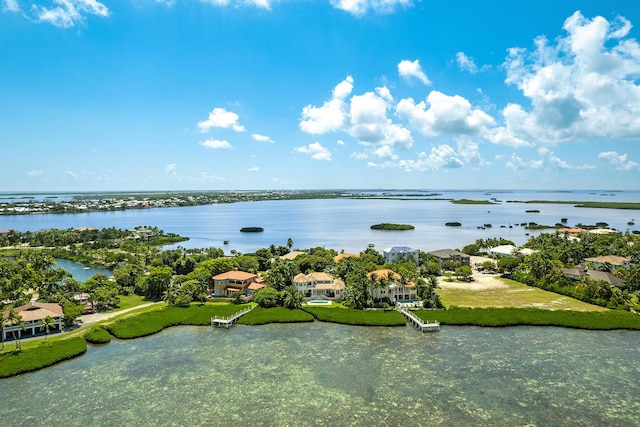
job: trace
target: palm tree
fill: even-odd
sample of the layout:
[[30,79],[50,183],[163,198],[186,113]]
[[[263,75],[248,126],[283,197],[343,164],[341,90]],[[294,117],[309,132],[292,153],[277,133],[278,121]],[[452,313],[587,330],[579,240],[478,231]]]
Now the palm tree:
[[5,336],[4,332],[4,328],[8,323],[8,318],[4,317],[4,313],[0,313],[0,330],[2,345],[1,349],[4,350],[4,340]]
[[294,243],[292,239],[293,238],[288,238],[287,243],[287,245],[286,243],[288,249],[291,250],[292,247]]
[[[14,326],[19,326],[22,330],[24,322],[22,316],[18,314],[15,310],[11,309],[9,313],[8,319],[8,323]],[[12,334],[16,343],[16,349],[19,350],[21,349],[21,343],[20,338],[21,334],[18,334],[18,336],[16,339],[15,328],[12,332]]]
[[296,291],[294,287],[289,287],[284,291],[284,295],[283,304],[286,308],[293,309],[300,309],[304,301],[304,296],[300,291]]
[[45,343],[46,341],[51,327],[55,325],[55,320],[50,316],[46,316],[45,318],[41,320],[41,324],[40,328],[41,332],[43,329],[45,332]]

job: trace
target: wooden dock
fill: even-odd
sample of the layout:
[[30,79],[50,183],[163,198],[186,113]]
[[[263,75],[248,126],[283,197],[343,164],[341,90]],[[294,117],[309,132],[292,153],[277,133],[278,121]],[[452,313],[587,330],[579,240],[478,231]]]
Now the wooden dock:
[[227,329],[236,324],[241,317],[245,314],[252,310],[255,306],[253,305],[235,313],[231,316],[225,317],[220,317],[216,316],[211,319],[211,326],[227,328]]
[[402,307],[398,307],[397,309],[410,323],[423,332],[436,332],[440,330],[440,323],[437,321],[424,321],[410,311]]

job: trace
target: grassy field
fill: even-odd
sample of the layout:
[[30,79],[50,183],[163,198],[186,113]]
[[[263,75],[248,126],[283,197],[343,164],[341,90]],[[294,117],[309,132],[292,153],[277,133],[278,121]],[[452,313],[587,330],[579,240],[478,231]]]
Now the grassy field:
[[549,310],[596,311],[607,311],[608,309],[537,288],[528,286],[512,280],[495,277],[482,277],[478,280],[491,280],[491,285],[483,286],[482,282],[474,282],[462,284],[457,283],[453,285],[445,282],[440,282],[441,288],[436,291],[445,307],[455,306],[477,308],[502,307],[529,308],[537,308]]
[[437,320],[442,324],[447,325],[495,327],[512,326],[553,326],[595,330],[610,330],[621,329],[640,330],[640,317],[636,314],[618,310],[611,310],[604,312],[596,312],[557,310],[553,311],[528,308],[456,308],[445,310],[418,310],[413,312],[424,320]]
[[152,301],[147,301],[141,296],[133,294],[128,295],[118,295],[120,301],[117,308],[111,311],[118,311],[138,306]]

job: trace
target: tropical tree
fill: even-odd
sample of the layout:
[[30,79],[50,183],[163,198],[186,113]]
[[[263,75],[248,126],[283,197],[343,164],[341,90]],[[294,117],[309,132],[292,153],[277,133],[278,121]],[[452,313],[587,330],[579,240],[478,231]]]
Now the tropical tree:
[[43,329],[45,332],[45,343],[50,332],[51,327],[55,326],[55,321],[51,316],[47,316],[41,320],[41,324],[40,328],[41,332]]
[[293,280],[296,275],[300,273],[298,266],[292,261],[288,260],[276,259],[272,265],[265,280],[266,284],[279,291],[293,285]]
[[253,300],[261,307],[265,308],[269,308],[278,306],[281,296],[280,292],[270,286],[265,286],[254,293]]
[[345,292],[344,303],[347,307],[352,308],[361,309],[372,306],[373,304],[369,290],[369,281],[367,278],[366,271],[360,266],[348,274],[345,281]]
[[360,252],[360,259],[365,263],[371,263],[380,266],[384,265],[385,259],[384,261],[384,256],[373,248],[368,248],[364,251]]
[[75,319],[81,315],[83,311],[83,306],[78,304],[73,301],[66,299],[59,302],[62,306],[64,315],[63,319],[63,323],[65,327],[70,327],[74,324]]
[[289,238],[288,237],[287,242],[286,246],[290,251],[294,243],[292,239],[293,238]]
[[503,257],[498,260],[497,265],[498,271],[505,275],[509,275],[519,267],[522,262],[522,259],[518,257]]
[[301,309],[304,301],[304,295],[300,292],[296,290],[293,286],[286,288],[283,292],[282,298],[283,306],[290,309]]
[[[10,309],[8,317],[8,323],[13,326],[17,326],[21,329],[25,329],[23,328],[24,322],[22,316],[15,311],[16,310]],[[21,350],[21,333],[18,334],[18,337],[16,337],[16,332],[15,328],[12,332],[13,337],[16,344],[16,349]]]
[[142,277],[142,287],[145,298],[150,299],[160,299],[165,291],[168,289],[171,283],[172,271],[171,267],[151,267],[149,270],[149,275]]
[[175,303],[177,296],[177,285],[173,284],[167,288],[163,293],[162,296],[162,300],[169,306],[173,306]]
[[0,325],[1,345],[1,349],[4,350],[4,346],[5,344],[4,339],[5,335],[4,332],[4,328],[8,323],[8,318],[4,317],[4,313],[0,313]]
[[466,265],[459,266],[461,267],[456,268],[455,273],[456,277],[460,280],[465,280],[472,275],[472,268]]

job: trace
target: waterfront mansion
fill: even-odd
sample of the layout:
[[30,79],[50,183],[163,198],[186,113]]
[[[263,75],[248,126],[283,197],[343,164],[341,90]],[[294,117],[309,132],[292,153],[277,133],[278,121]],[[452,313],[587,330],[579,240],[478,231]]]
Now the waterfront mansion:
[[217,275],[212,277],[214,284],[214,296],[227,296],[231,293],[237,291],[241,291],[243,294],[248,295],[265,286],[264,283],[263,278],[257,274],[242,271],[235,269]]
[[316,299],[338,299],[342,297],[342,292],[345,288],[344,282],[339,278],[335,278],[329,274],[322,272],[312,272],[308,274],[300,273],[294,277],[293,282],[296,290],[304,294],[307,298]]
[[417,287],[415,283],[410,281],[406,281],[397,273],[389,269],[380,269],[368,273],[367,277],[373,285],[372,292],[372,296],[374,300],[381,300],[388,299],[391,304],[398,302],[414,301],[418,299],[417,292]]

